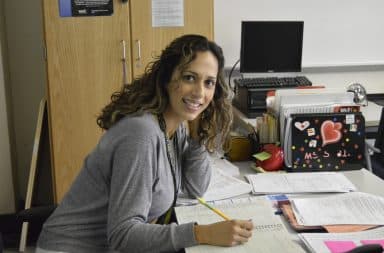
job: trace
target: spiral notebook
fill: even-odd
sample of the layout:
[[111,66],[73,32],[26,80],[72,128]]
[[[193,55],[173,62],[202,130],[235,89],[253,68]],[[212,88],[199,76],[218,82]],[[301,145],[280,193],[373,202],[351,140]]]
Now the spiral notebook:
[[365,155],[365,121],[361,112],[343,112],[341,113],[327,113],[305,114],[292,114],[286,123],[285,141],[284,145],[285,163],[289,171],[335,171],[361,169],[363,166]]
[[[211,205],[217,208],[230,217],[237,219],[243,219],[247,220],[252,219],[254,226],[250,240],[246,243],[230,247],[224,247],[208,245],[200,245],[184,249],[187,253],[238,253],[247,252],[270,253],[276,253],[280,252],[289,253],[303,253],[305,252],[299,244],[292,240],[292,235],[287,231],[279,215],[275,215],[275,209],[273,209],[271,202],[264,197],[246,197],[248,198],[233,199],[211,202]],[[201,224],[210,224],[224,220],[213,211],[202,205],[195,205],[193,206],[179,206],[175,208],[176,216],[179,224],[194,222]]]

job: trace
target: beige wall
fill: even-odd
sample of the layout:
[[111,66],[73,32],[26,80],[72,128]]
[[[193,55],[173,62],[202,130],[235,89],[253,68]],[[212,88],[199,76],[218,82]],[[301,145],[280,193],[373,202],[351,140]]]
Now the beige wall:
[[[3,62],[3,52],[2,54],[3,43],[0,39],[0,141],[0,184],[2,189],[0,192],[0,214],[11,213],[15,211],[15,198],[13,180],[11,159],[10,146],[9,129],[8,125],[7,106],[6,97],[5,80]],[[0,3],[0,32],[3,31],[3,20],[1,14],[3,11],[2,5]]]
[[[11,144],[14,163],[13,167],[15,171],[17,186],[16,190],[17,194],[17,200],[25,198],[34,138],[34,135],[40,99],[45,95],[45,66],[43,49],[42,13],[40,0],[25,1],[5,0],[0,1],[4,8],[5,38],[7,49],[4,62],[9,72],[9,82],[6,83],[6,89],[9,95],[8,99],[10,118],[12,127]],[[0,121],[3,121],[4,116],[0,114]],[[0,175],[0,179],[4,175]]]

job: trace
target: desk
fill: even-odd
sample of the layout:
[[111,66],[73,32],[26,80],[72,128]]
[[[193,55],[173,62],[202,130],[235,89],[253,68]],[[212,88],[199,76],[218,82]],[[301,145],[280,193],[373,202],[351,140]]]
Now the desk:
[[[278,229],[264,233],[258,229],[252,240],[240,248],[223,248],[204,246],[188,248],[187,252],[193,253],[212,252],[251,252],[255,252],[254,249],[260,250],[260,252],[270,253],[281,252],[282,247],[287,246],[287,252],[303,252],[301,248],[306,249],[298,236],[297,232],[293,230],[284,217],[280,215],[276,216],[273,212],[275,210],[268,208],[263,208],[264,202],[256,202],[262,205],[252,205],[244,199],[240,200],[233,200],[232,203],[249,203],[240,208],[234,208],[237,210],[231,214],[232,209],[223,209],[228,212],[230,217],[235,218],[241,218],[250,217],[262,227],[265,224],[271,224],[270,228],[277,224],[274,220],[280,220],[287,231]],[[353,182],[359,191],[378,195],[384,197],[384,181],[382,180],[365,169],[349,171],[341,172]],[[218,221],[220,218],[209,210],[198,205],[196,209],[191,209],[182,216],[184,221],[197,220],[200,224],[205,224]],[[245,162],[235,162],[234,164],[239,167],[240,174],[238,177],[244,181],[244,175],[256,173],[250,167],[251,161]],[[310,198],[317,197],[325,194],[294,194],[295,197],[301,195]],[[186,217],[194,217],[190,220],[184,219]],[[281,251],[275,251],[271,248],[277,248]],[[189,207],[180,207],[184,209]],[[273,216],[275,218],[269,219]],[[267,243],[272,241],[272,243]]]

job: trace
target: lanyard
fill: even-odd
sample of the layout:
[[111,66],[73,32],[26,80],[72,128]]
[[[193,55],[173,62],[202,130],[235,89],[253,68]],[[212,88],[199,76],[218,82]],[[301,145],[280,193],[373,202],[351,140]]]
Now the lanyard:
[[[174,191],[174,197],[172,205],[165,214],[164,214],[158,219],[158,223],[163,224],[168,224],[170,221],[172,210],[176,203],[178,188],[176,181],[176,169],[174,163],[172,162],[172,158],[170,152],[170,141],[167,136],[166,131],[166,123],[162,114],[158,114],[158,119],[160,128],[162,131],[164,135],[164,141],[165,139],[167,157],[170,167],[173,181]],[[176,164],[176,155],[177,157],[175,146],[174,149],[175,158],[174,160]],[[174,140],[172,140],[177,142],[177,135],[175,132]]]

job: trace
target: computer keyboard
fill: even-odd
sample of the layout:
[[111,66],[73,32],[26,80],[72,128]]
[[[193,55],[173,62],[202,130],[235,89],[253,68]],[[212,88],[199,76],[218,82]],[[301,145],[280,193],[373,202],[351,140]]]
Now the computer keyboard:
[[307,77],[303,76],[296,76],[294,77],[269,77],[247,78],[235,79],[234,81],[236,85],[240,87],[253,88],[287,88],[303,86],[310,86],[313,84],[312,83]]

